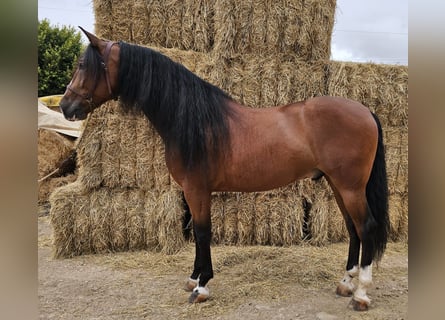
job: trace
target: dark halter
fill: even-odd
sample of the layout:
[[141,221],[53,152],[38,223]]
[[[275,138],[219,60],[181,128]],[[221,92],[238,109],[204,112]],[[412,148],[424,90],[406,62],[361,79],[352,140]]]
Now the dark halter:
[[[105,73],[105,77],[109,94],[112,96],[113,100],[117,100],[118,95],[114,93],[111,87],[108,65],[107,66],[109,56],[113,45],[117,44],[117,42],[109,41],[107,43],[101,64],[103,68]],[[96,107],[93,98],[93,93],[97,86],[97,82],[91,91],[85,94],[80,93],[74,89],[73,89],[71,85],[75,78],[75,76],[67,86],[67,89],[77,95],[81,97],[88,102],[90,110],[91,111]]]

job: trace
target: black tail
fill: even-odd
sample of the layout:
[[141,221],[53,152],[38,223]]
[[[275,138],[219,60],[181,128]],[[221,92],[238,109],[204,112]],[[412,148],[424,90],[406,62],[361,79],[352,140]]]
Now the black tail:
[[385,155],[385,148],[383,142],[382,130],[380,122],[378,118],[375,114],[372,114],[378,126],[378,143],[377,150],[370,177],[366,189],[366,195],[370,213],[365,224],[365,228],[372,239],[372,253],[371,253],[373,260],[378,261],[380,260],[385,250],[388,239],[390,228],[390,224],[388,212],[388,188]]

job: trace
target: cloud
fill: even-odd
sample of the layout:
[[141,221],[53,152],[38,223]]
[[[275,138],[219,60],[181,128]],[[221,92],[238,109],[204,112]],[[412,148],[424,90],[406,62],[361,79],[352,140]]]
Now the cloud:
[[407,1],[399,0],[386,1],[382,0],[368,1],[338,0],[337,5],[336,22],[334,29],[331,46],[332,48],[332,59],[337,60],[366,62],[371,61],[381,63],[391,63],[407,64],[408,60],[408,12]]

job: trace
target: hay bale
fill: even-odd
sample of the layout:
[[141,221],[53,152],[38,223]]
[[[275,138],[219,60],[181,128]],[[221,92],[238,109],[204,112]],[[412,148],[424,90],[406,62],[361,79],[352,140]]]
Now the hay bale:
[[[65,257],[72,257],[84,253],[90,253],[89,239],[89,223],[82,225],[75,225],[75,214],[81,212],[85,212],[85,203],[81,195],[85,192],[84,187],[81,182],[75,182],[56,189],[49,198],[51,205],[50,215],[53,228],[53,254],[56,258]],[[81,232],[81,238],[78,237],[80,230],[84,230]]]
[[[106,114],[106,122],[105,126],[101,128],[102,134],[101,140],[102,146],[102,157],[97,161],[101,161],[103,182],[106,187],[111,188],[115,188],[119,186],[120,180],[119,174],[120,164],[120,158],[125,157],[125,156],[121,151],[121,137],[123,133],[119,130],[123,115],[122,113],[116,105],[110,106],[110,108],[106,108],[110,111]],[[94,157],[94,154],[89,155]]]
[[256,1],[217,0],[183,1],[174,0],[164,1],[157,0],[147,1],[143,0],[129,1],[95,0],[94,5],[96,23],[95,28],[98,35],[110,39],[127,41],[161,47],[174,48],[204,52],[211,52],[220,57],[230,57],[236,54],[258,53],[262,54],[291,53],[298,55],[302,60],[328,60],[330,55],[330,44],[335,12],[335,0],[315,1],[289,0],[270,1],[266,0]]
[[[125,203],[126,209],[126,215],[127,217],[125,222],[127,230],[127,234],[128,248],[131,248],[131,250],[140,250],[145,248],[146,242],[146,238],[145,215],[148,213],[145,211],[147,198],[145,198],[145,192],[139,188],[133,189],[128,189],[128,194],[127,203]],[[153,203],[155,202],[155,198],[148,199]],[[147,212],[150,214],[153,212]]]
[[225,208],[224,204],[225,198],[224,193],[213,193],[211,201],[211,209],[212,231],[212,243],[219,244],[223,243],[225,236],[224,224],[225,214],[224,210]]
[[153,127],[145,117],[141,116],[136,119],[136,138],[135,142],[137,149],[134,149],[136,158],[136,174],[135,172],[136,185],[138,188],[150,190],[154,188],[155,181],[154,180],[153,170],[154,146],[154,141],[153,137],[156,133]]
[[238,235],[237,244],[242,245],[254,245],[254,229],[256,224],[254,211],[255,199],[255,193],[237,193],[236,196],[238,204],[237,221],[237,233]]
[[70,175],[47,179],[43,181],[38,182],[38,206],[46,206],[48,203],[50,195],[54,190],[60,187],[73,182],[77,179],[77,174],[68,174]]
[[167,254],[175,253],[185,245],[185,241],[182,236],[181,223],[184,211],[181,194],[177,191],[170,191],[160,194],[150,191],[144,191],[138,188],[115,188],[111,189],[106,187],[90,190],[86,190],[82,184],[77,181],[57,189],[51,194],[51,220],[54,230],[54,254],[55,258],[70,257],[85,254],[137,250],[161,251]]
[[146,191],[144,195],[144,204],[143,208],[144,212],[144,225],[145,233],[146,247],[152,250],[156,251],[160,250],[160,246],[158,236],[158,229],[160,218],[159,220],[158,200],[159,196],[157,192],[153,191]]
[[408,66],[403,66],[383,65],[371,63],[362,63],[342,62],[330,61],[327,66],[327,94],[333,96],[340,96],[349,98],[360,102],[369,108],[378,115],[384,128],[391,127],[406,127],[408,123]]
[[42,129],[38,129],[38,159],[38,203],[39,209],[46,215],[48,208],[49,195],[57,188],[74,181],[78,175],[74,174],[70,174],[66,176],[60,176],[66,174],[61,171],[61,166],[65,160],[71,156],[75,148],[75,141],[68,137],[53,131]]
[[120,125],[118,130],[120,133],[120,152],[119,161],[120,159],[119,168],[119,185],[121,188],[128,187],[136,187],[136,155],[139,151],[137,143],[136,127],[137,121],[135,114],[130,113],[123,119],[121,119]]
[[162,252],[166,254],[174,254],[185,245],[185,242],[182,231],[182,220],[185,212],[181,192],[175,191],[168,191],[161,194],[158,200],[157,210],[159,215],[158,234],[159,244]]
[[74,149],[74,140],[67,137],[54,131],[42,129],[38,129],[38,178],[42,178],[46,176],[58,168],[62,161],[66,159]]
[[224,197],[224,203],[223,201],[224,209],[224,236],[222,244],[234,244],[238,243],[238,204],[237,193],[226,193]]
[[109,39],[121,40],[160,47],[174,48],[204,52],[209,52],[213,46],[214,37],[213,24],[214,0],[188,1],[171,0],[167,1],[154,0],[150,1],[140,0],[128,1],[94,0],[94,7],[96,22],[96,33]]
[[254,53],[264,55],[272,55],[278,53],[288,53],[295,54],[301,59],[306,61],[317,60],[328,60],[330,55],[330,43],[334,20],[336,2],[332,0],[322,1],[303,1],[299,0],[291,1],[286,0],[272,1],[265,0],[259,1],[250,1],[218,0],[215,4],[215,44],[212,53],[219,57],[228,57],[238,54]]
[[129,189],[115,189],[111,192],[109,201],[110,203],[109,212],[110,231],[111,235],[110,240],[110,246],[112,251],[127,251],[129,247],[129,239],[127,223],[128,218],[127,211],[127,207],[129,208]]
[[283,245],[286,246],[293,245],[301,243],[303,239],[303,235],[304,209],[302,205],[302,198],[298,190],[297,184],[293,183],[283,188],[280,188],[278,192],[282,198],[283,205],[285,209],[285,213],[282,218],[282,234]]
[[78,142],[77,151],[78,169],[79,167],[78,178],[79,182],[87,189],[92,189],[100,186],[104,180],[103,175],[103,139],[102,131],[106,126],[107,121],[106,116],[111,104],[109,103],[97,109],[90,114],[85,122],[85,127]]
[[268,202],[270,195],[269,193],[262,192],[255,194],[254,211],[255,222],[254,231],[254,239],[256,244],[265,245],[270,244],[270,228],[269,221],[270,217],[269,212]]

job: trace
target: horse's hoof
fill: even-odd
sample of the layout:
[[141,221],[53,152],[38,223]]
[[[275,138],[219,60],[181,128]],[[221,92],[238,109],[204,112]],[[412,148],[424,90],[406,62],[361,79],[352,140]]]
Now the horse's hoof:
[[363,301],[359,301],[353,298],[351,301],[352,306],[355,311],[367,311],[369,306],[369,304],[367,302]]
[[340,285],[337,286],[336,290],[336,294],[343,297],[348,297],[352,296],[353,292],[352,289],[346,286],[344,286],[340,284]]
[[189,298],[189,303],[198,303],[203,302],[207,300],[209,296],[209,291],[207,288],[203,287],[198,287],[194,288],[192,293]]
[[198,285],[198,280],[197,280],[190,278],[189,278],[185,285],[184,290],[188,292],[192,292]]

